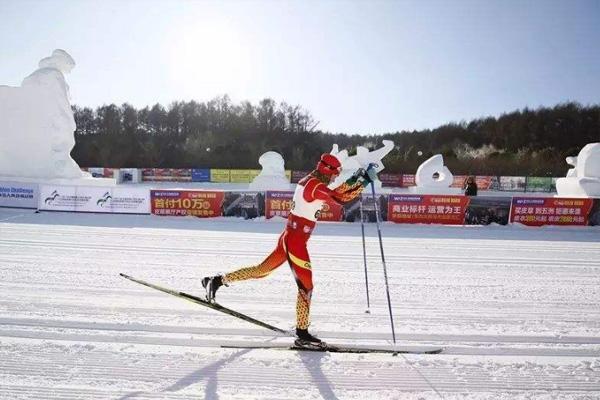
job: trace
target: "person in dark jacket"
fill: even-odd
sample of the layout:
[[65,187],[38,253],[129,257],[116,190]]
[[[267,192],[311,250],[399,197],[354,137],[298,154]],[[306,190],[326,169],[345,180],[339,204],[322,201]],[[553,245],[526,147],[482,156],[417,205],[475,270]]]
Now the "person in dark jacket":
[[467,196],[477,196],[477,190],[478,190],[475,178],[474,176],[469,176],[465,181],[463,186],[464,194]]

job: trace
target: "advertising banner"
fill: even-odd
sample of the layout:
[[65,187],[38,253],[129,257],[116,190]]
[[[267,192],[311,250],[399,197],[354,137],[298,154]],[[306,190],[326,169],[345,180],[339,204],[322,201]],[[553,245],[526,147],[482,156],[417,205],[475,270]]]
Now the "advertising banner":
[[193,182],[210,182],[210,169],[192,169],[191,172],[191,177]]
[[[267,191],[265,199],[265,217],[268,219],[275,216],[288,217],[292,204],[292,200],[294,192],[280,191]],[[329,201],[324,203],[318,218],[319,221],[341,221],[343,214],[343,207],[339,204],[333,201]]]
[[181,190],[151,190],[151,213],[157,215],[180,216],[215,217],[222,216],[222,207],[224,196],[223,191],[203,191]]
[[230,170],[228,169],[211,169],[210,172],[211,182],[216,183],[229,183],[230,181]]
[[310,171],[301,171],[293,170],[291,174],[291,183],[295,184],[299,182],[302,178],[309,174]]
[[415,175],[413,174],[402,174],[402,187],[407,187],[414,186],[416,185],[415,180]]
[[187,182],[192,181],[192,173],[191,169],[158,168],[143,168],[142,171],[142,179],[145,181],[164,181],[183,182]]
[[469,203],[469,197],[456,195],[403,195],[391,194],[388,198],[388,220],[400,223],[427,223],[450,224],[464,224],[465,216],[466,209]]
[[287,218],[292,205],[292,200],[294,192],[282,191],[267,191],[265,199],[265,217],[268,219],[277,216]]
[[505,176],[501,176],[498,190],[505,191],[519,191],[524,192],[526,187],[526,177]]
[[507,196],[502,197],[484,196],[476,196],[474,197],[470,197],[470,201],[466,210],[465,217],[465,225],[486,225],[494,223],[502,225],[508,224],[509,220],[512,198]]
[[106,213],[115,213],[150,214],[150,202],[148,190],[143,188],[95,187],[73,186],[45,185],[40,185],[39,210],[51,211],[89,212]]
[[377,222],[377,211],[379,211],[379,217],[381,221],[387,221],[388,205],[388,195],[380,194],[376,196],[377,202],[374,201],[372,195],[368,195],[363,192],[361,197],[343,205],[343,217],[346,222],[353,222],[357,221],[360,222],[361,208],[361,199],[362,201],[362,209],[363,221],[368,222]]
[[39,189],[38,184],[0,181],[0,207],[30,208],[34,209],[38,207]]
[[[475,179],[478,190],[491,190],[493,187],[498,185],[498,177],[492,176],[475,176]],[[453,182],[450,187],[457,188],[463,188],[465,182],[469,175],[453,175]]]
[[319,221],[329,221],[338,222],[342,220],[343,214],[343,210],[344,210],[342,205],[334,201],[327,201],[324,203],[318,218]]
[[253,173],[254,170],[244,169],[232,169],[230,172],[230,182],[233,183],[250,183],[253,178],[254,178]]
[[526,192],[556,192],[556,185],[555,187],[556,178],[548,177],[526,177]]
[[171,178],[170,180],[177,182],[191,182],[192,180],[191,173],[191,169],[170,169],[171,174]]
[[379,179],[382,183],[383,188],[384,187],[401,187],[402,185],[403,180],[402,178],[402,174],[380,173],[379,175]]
[[590,224],[591,209],[594,204],[594,199],[586,198],[587,199],[566,198],[514,197],[512,200],[512,205],[510,218],[511,222],[515,222],[530,226],[555,225],[586,225]]
[[93,176],[91,177],[108,178],[114,178],[115,169],[113,168],[93,167],[89,167],[91,168],[82,168],[82,170],[86,170],[88,172]]
[[245,219],[249,219],[265,215],[265,196],[264,192],[227,192],[224,194],[223,207],[223,216],[229,216],[242,217]]

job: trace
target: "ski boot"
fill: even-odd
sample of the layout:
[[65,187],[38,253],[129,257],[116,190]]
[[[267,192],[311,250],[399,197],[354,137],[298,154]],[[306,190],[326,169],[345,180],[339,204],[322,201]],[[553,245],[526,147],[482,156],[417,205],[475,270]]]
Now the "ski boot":
[[203,287],[206,289],[206,300],[211,303],[215,302],[216,293],[219,288],[224,285],[222,279],[222,275],[217,275],[210,277],[204,277],[201,282]]
[[302,329],[296,328],[296,335],[297,337],[295,341],[295,345],[299,347],[320,349],[328,346],[322,341],[318,338],[310,334],[307,329]]

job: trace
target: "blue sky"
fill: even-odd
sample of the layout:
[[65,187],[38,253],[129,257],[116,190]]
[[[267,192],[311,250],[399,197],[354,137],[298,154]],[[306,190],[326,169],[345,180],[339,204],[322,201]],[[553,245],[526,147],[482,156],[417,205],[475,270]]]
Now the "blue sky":
[[473,1],[182,1],[0,0],[0,84],[16,86],[37,67],[37,62],[57,48],[68,50],[78,65],[68,77],[74,104],[87,106],[127,102],[137,107],[180,100],[206,101],[227,93],[234,102],[245,100],[255,102],[266,97],[303,106],[319,123],[318,128],[332,132],[370,134],[436,127],[444,123],[494,115],[526,107],[552,106],[564,101],[577,101],[583,104],[600,104],[600,0]]

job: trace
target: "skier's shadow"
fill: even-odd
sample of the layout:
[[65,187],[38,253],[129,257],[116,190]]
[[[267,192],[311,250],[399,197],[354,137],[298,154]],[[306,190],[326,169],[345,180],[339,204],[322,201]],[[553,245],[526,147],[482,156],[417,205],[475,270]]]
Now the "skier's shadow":
[[[175,392],[184,388],[190,386],[203,380],[207,381],[206,386],[204,400],[218,400],[219,398],[217,391],[218,385],[218,372],[223,366],[241,356],[251,351],[253,349],[245,349],[245,350],[237,352],[223,359],[208,365],[187,375],[172,385],[161,391],[164,392]],[[121,400],[132,399],[147,392],[138,391],[127,394],[117,400]]]
[[339,400],[333,391],[331,384],[323,373],[321,366],[324,357],[329,355],[325,352],[321,352],[299,351],[299,356],[310,374],[312,380],[319,391],[322,398],[329,400]]

